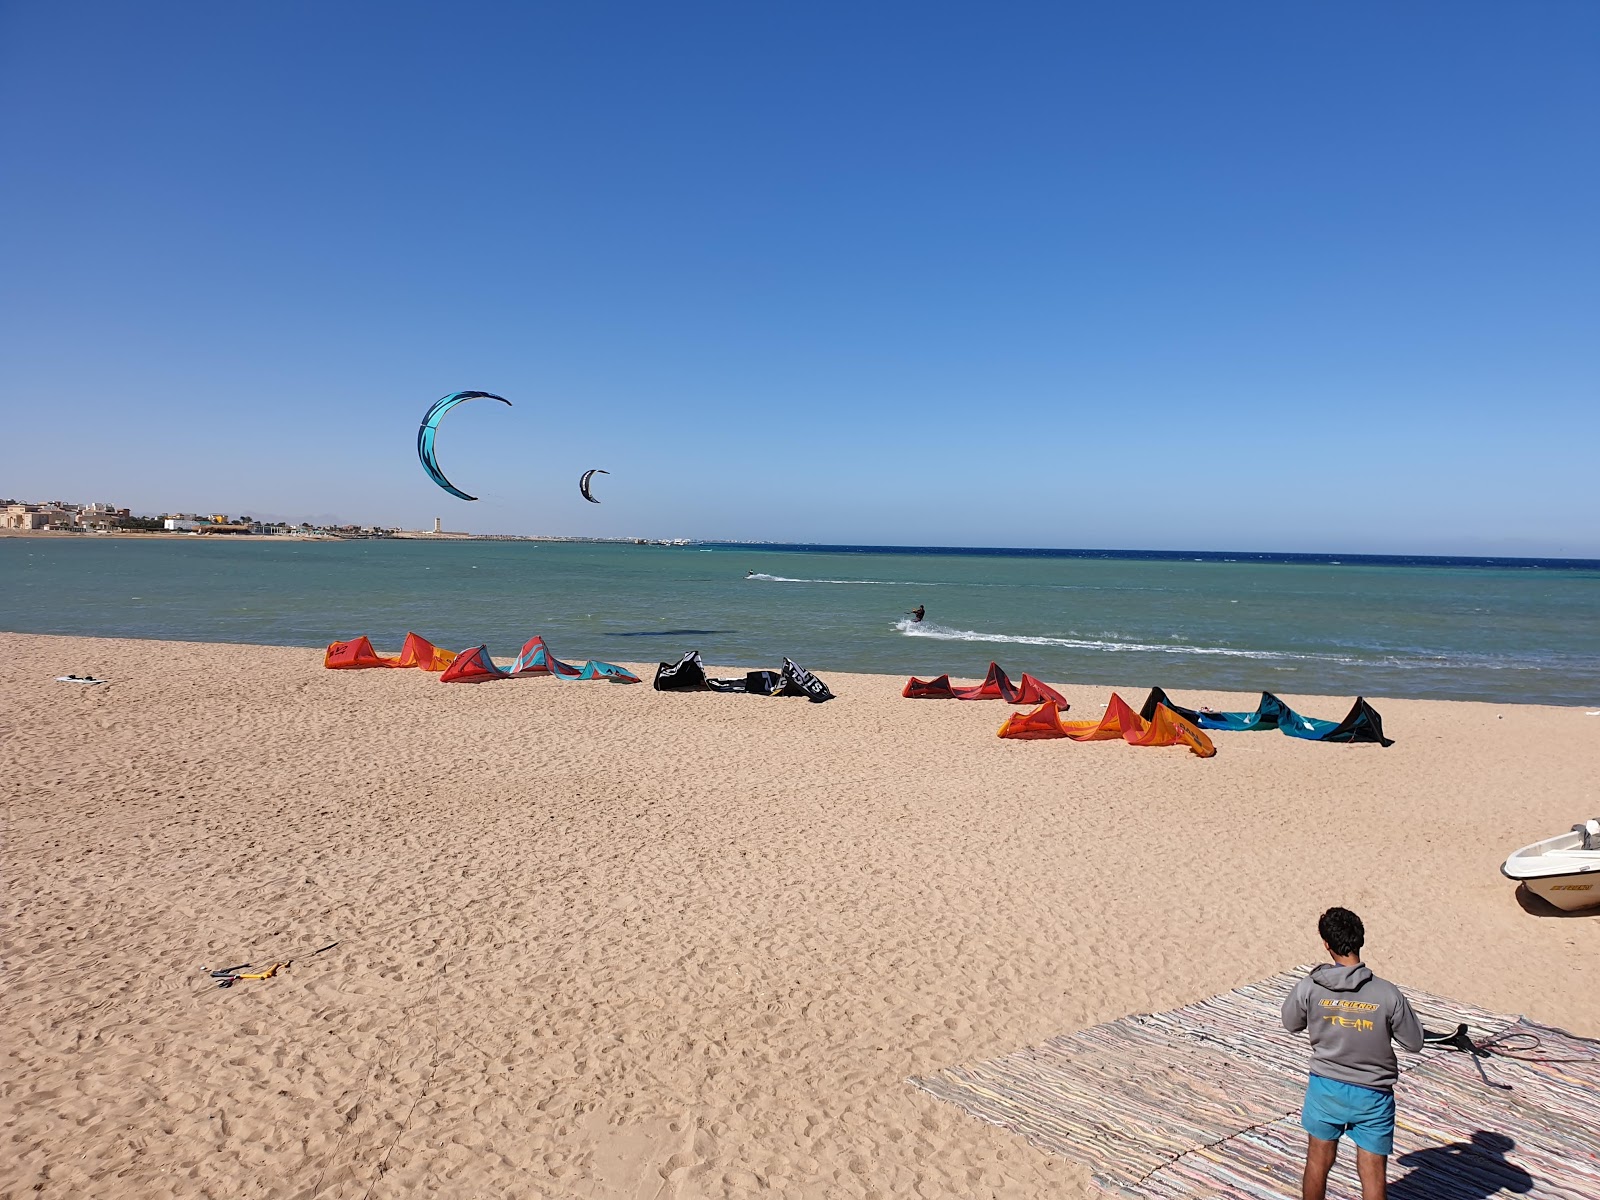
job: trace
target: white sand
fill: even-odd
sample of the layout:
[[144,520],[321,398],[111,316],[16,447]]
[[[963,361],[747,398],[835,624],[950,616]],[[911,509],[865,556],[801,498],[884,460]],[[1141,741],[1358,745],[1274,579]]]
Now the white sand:
[[[1367,919],[1369,963],[1395,981],[1600,1035],[1600,920],[1526,913],[1496,869],[1509,850],[1600,812],[1600,723],[1575,709],[1378,700],[1396,747],[1316,745],[1269,733],[1215,735],[1220,753],[995,739],[1005,705],[901,700],[899,678],[823,674],[840,696],[830,704],[539,680],[452,687],[417,671],[329,672],[306,650],[0,635],[0,784],[5,800],[5,1057],[0,1079],[0,1197],[629,1197],[1071,1197],[1095,1195],[1084,1172],[909,1088],[904,1079],[1136,1011],[1172,1007],[1316,957],[1315,915],[1340,902]],[[339,946],[270,980],[213,988],[200,969],[292,957],[336,940]],[[1067,686],[1074,718],[1098,716],[1107,690]],[[1285,698],[1315,716],[1341,717],[1350,699]],[[1182,700],[1250,708],[1255,698],[1179,693]],[[111,678],[107,688],[55,684],[67,672]]]

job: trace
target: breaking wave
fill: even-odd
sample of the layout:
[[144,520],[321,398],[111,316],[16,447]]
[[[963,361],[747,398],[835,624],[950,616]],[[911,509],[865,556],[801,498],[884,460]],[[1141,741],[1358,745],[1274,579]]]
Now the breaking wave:
[[1368,657],[1348,654],[1261,650],[1198,646],[1176,642],[1157,644],[1108,638],[1020,635],[963,630],[902,618],[892,627],[905,636],[967,642],[1060,647],[1069,649],[1121,653],[1150,653],[1262,660],[1319,662],[1352,666],[1409,669],[1470,669],[1542,671],[1542,664],[1508,658],[1435,655],[1402,655],[1376,650]]
[[931,586],[924,584],[914,584],[900,581],[829,579],[798,578],[777,576],[758,572],[746,576],[747,581],[819,584],[844,585],[918,586]]
[[1202,647],[1177,643],[1155,644],[1087,638],[1000,634],[950,628],[904,618],[897,622],[893,627],[907,636],[970,642],[1018,644],[1113,652],[1139,652],[1204,655],[1258,659],[1312,658],[1320,656],[1214,647]]

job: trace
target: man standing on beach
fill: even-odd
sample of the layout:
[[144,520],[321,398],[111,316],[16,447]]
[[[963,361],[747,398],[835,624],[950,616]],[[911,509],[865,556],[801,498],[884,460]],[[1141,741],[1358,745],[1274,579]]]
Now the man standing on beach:
[[1339,906],[1323,912],[1317,927],[1332,963],[1320,965],[1297,984],[1281,1008],[1284,1027],[1290,1032],[1308,1030],[1313,1060],[1301,1120],[1309,1139],[1302,1185],[1302,1200],[1324,1200],[1328,1175],[1337,1155],[1339,1138],[1346,1132],[1357,1147],[1357,1166],[1363,1200],[1386,1200],[1386,1160],[1392,1149],[1395,1114],[1393,1090],[1399,1071],[1391,1040],[1410,1052],[1421,1051],[1425,1038],[1420,1023],[1397,986],[1376,977],[1360,960],[1365,930],[1358,915]]

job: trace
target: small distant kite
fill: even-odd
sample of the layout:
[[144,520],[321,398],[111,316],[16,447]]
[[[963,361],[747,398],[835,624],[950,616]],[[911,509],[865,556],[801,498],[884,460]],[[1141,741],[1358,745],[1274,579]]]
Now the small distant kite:
[[435,440],[438,424],[445,414],[458,405],[468,400],[479,398],[494,399],[511,407],[511,402],[503,397],[482,391],[460,391],[449,394],[433,404],[426,414],[419,428],[417,443],[418,455],[424,469],[433,482],[446,491],[459,498],[468,501],[474,501],[478,498],[468,494],[455,487],[444,475],[437,462],[435,448]]
[[596,474],[609,474],[609,471],[601,469],[590,469],[583,474],[580,481],[580,491],[584,499],[592,503],[598,504],[600,503],[591,493],[591,479]]

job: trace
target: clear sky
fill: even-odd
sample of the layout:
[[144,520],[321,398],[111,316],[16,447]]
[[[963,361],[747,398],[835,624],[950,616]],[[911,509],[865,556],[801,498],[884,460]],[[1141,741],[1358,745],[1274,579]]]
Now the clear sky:
[[[1600,555],[1600,3],[1108,3],[1104,4],[118,3],[0,4],[0,495],[111,501],[146,511],[197,509],[491,531],[889,543]],[[431,401],[457,388],[497,391],[516,405],[466,404],[445,421],[439,458],[476,506],[439,492],[415,462],[415,425]],[[575,487],[586,467],[607,467],[592,507]]]

